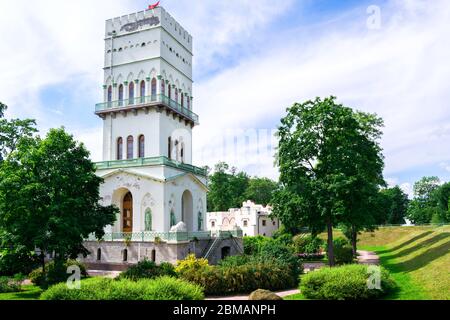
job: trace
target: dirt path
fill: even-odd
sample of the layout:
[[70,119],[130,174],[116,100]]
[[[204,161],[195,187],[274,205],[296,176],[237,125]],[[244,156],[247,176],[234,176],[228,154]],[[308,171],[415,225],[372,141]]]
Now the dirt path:
[[[238,296],[218,297],[208,297],[204,300],[235,300],[239,301],[248,300],[249,296],[250,295],[240,295]],[[292,290],[277,292],[274,293],[283,298],[284,297],[300,293],[300,291],[298,290],[294,289]]]
[[380,261],[379,257],[376,253],[368,251],[357,251],[358,253],[358,262],[359,264],[374,265],[379,265]]

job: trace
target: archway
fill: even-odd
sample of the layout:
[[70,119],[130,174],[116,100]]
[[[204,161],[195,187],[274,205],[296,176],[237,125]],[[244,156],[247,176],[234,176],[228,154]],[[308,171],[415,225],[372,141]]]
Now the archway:
[[122,232],[125,233],[131,233],[133,229],[133,198],[131,192],[128,192],[125,196],[123,200],[122,221]]
[[187,190],[183,193],[182,200],[182,221],[186,224],[187,230],[188,232],[192,232],[194,230],[193,221],[193,198],[191,192]]

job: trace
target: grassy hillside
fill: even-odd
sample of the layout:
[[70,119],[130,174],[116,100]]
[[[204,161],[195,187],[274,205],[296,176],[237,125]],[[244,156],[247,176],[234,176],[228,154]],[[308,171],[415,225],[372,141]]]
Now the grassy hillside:
[[382,265],[389,269],[400,286],[400,290],[389,298],[398,299],[450,299],[450,226],[445,226],[441,227],[392,227],[382,228],[372,233],[365,233],[361,235],[359,246],[360,249],[375,251],[380,257]]

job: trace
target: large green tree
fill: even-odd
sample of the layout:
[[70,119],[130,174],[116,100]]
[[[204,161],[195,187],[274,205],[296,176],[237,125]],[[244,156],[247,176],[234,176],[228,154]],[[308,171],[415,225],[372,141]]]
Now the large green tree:
[[0,102],[0,162],[12,151],[16,149],[19,140],[23,137],[30,137],[37,132],[35,120],[29,119],[13,119],[9,120],[4,118],[5,113],[8,107],[4,104]]
[[[100,205],[99,187],[103,180],[95,175],[96,168],[89,158],[89,153],[82,144],[77,143],[73,138],[62,129],[51,129],[45,139],[37,138],[21,138],[16,148],[0,166],[0,224],[5,233],[4,241],[13,246],[24,247],[31,251],[38,247],[42,252],[55,252],[56,261],[62,261],[68,258],[89,253],[83,246],[83,240],[93,233],[100,239],[104,234],[104,227],[113,223],[118,212],[114,206],[104,206]],[[44,254],[40,254],[43,263]]]
[[414,184],[414,199],[410,203],[408,207],[407,214],[409,220],[416,224],[426,224],[430,223],[434,215],[438,214],[438,208],[437,193],[440,187],[440,178],[433,176],[429,177],[424,177],[422,178]]
[[271,179],[254,177],[249,180],[248,188],[245,193],[245,198],[254,202],[265,206],[269,204],[272,198],[274,192],[277,188],[277,183]]
[[334,96],[325,99],[317,98],[313,101],[308,101],[302,104],[297,103],[287,110],[287,115],[282,119],[278,130],[279,146],[276,159],[280,170],[280,188],[275,193],[273,201],[274,213],[289,227],[307,226],[315,233],[320,232],[325,226],[328,234],[328,255],[330,266],[334,266],[333,235],[333,226],[343,223],[354,229],[355,234],[367,226],[365,217],[370,211],[370,197],[378,192],[378,187],[385,184],[381,173],[384,167],[382,153],[378,142],[381,132],[382,120],[374,115],[355,111],[336,103]]
[[383,205],[382,205],[384,215],[377,220],[377,224],[404,224],[409,202],[407,194],[403,192],[399,186],[394,186],[396,187],[384,189],[380,191],[382,197]]

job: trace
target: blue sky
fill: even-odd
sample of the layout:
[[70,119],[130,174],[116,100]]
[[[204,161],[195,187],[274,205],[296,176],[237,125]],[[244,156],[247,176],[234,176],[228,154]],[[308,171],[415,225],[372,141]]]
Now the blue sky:
[[[413,182],[425,175],[437,175],[444,181],[450,180],[450,122],[450,64],[448,60],[450,53],[450,2],[445,0],[428,1],[424,0],[358,1],[307,0],[261,1],[242,0],[218,2],[213,0],[162,0],[162,5],[194,36],[194,110],[200,115],[201,125],[194,130],[194,162],[198,165],[212,165],[221,159],[252,173],[276,178],[277,172],[273,165],[273,152],[262,152],[271,141],[254,139],[254,133],[260,130],[263,137],[271,134],[289,105],[319,96],[335,95],[341,103],[360,110],[377,113],[386,120],[382,143],[386,160],[385,177],[390,184],[398,184],[410,194]],[[0,29],[10,31],[1,33],[0,66],[0,100],[10,106],[8,117],[28,117],[37,119],[42,135],[51,127],[64,126],[90,149],[94,161],[101,161],[101,120],[93,114],[94,106],[101,98],[104,20],[145,9],[150,2],[139,0],[58,1],[48,0],[18,0],[0,2]],[[372,29],[367,26],[368,14],[367,7],[377,5],[381,14],[380,29]],[[238,146],[235,153],[229,153],[223,142],[230,135],[249,141]]]

